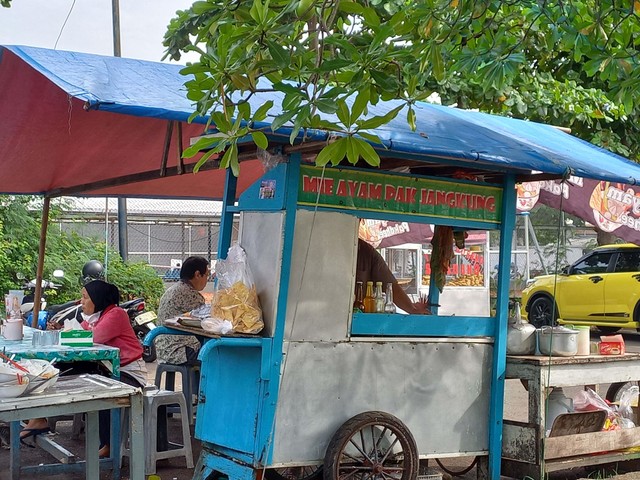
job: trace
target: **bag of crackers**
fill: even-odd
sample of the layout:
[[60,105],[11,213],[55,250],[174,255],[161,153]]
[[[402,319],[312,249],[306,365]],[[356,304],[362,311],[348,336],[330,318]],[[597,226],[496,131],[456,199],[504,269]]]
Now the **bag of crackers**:
[[211,317],[222,321],[226,320],[232,323],[233,332],[253,334],[260,332],[263,328],[262,312],[251,272],[247,260],[245,251],[236,243],[229,248],[227,258],[216,262],[216,277],[217,281],[211,307]]

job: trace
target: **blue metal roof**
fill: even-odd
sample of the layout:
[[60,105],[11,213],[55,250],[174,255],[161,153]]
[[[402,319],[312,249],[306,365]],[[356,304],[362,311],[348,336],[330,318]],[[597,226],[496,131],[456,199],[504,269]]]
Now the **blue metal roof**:
[[[433,161],[433,157],[477,168],[497,169],[519,173],[534,171],[560,176],[571,174],[583,177],[633,184],[640,180],[640,165],[577,138],[551,126],[493,115],[424,103],[416,105],[417,131],[411,132],[402,113],[390,123],[372,131],[382,139],[388,149],[387,154],[398,155],[408,158]],[[181,66],[170,64],[19,46],[5,47],[69,95],[85,102],[93,108],[128,115],[186,121],[193,111],[192,102],[186,98],[184,83],[187,79],[179,73]],[[253,96],[251,102],[256,108],[268,99],[275,100],[275,110],[280,104],[278,95],[261,93]],[[399,105],[398,101],[381,102],[370,110],[371,115],[380,115]],[[288,136],[289,127],[285,126],[276,133]]]

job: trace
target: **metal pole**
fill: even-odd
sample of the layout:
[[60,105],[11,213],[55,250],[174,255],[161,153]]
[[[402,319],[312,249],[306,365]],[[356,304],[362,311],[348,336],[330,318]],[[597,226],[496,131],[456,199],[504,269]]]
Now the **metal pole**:
[[[128,239],[127,216],[127,209],[126,198],[118,198],[118,223],[119,245],[119,250],[121,257],[125,262],[128,258]],[[112,13],[113,35],[113,51],[115,57],[121,57],[121,52],[120,18],[119,9],[119,0],[112,0]]]
[[41,226],[36,276],[36,282],[34,296],[34,303],[32,311],[32,320],[31,325],[34,329],[38,327],[38,319],[40,310],[42,293],[42,284],[46,243],[46,239],[49,213],[50,207],[50,198],[45,196],[44,200],[41,221]]

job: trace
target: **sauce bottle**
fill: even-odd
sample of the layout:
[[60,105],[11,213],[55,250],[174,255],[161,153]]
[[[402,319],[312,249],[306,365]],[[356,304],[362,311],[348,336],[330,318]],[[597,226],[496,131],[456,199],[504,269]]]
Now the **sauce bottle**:
[[363,286],[363,282],[359,281],[356,284],[356,292],[355,299],[353,305],[353,313],[365,313],[364,297]]
[[395,314],[396,312],[396,307],[393,300],[393,284],[391,283],[387,283],[386,288],[386,301],[384,305],[384,313],[391,313]]
[[373,284],[372,280],[367,282],[366,294],[363,301],[364,305],[364,313],[375,313],[375,301],[373,293]]
[[377,281],[376,284],[376,288],[374,297],[375,303],[375,313],[383,313],[384,311],[385,301],[382,288],[382,281]]

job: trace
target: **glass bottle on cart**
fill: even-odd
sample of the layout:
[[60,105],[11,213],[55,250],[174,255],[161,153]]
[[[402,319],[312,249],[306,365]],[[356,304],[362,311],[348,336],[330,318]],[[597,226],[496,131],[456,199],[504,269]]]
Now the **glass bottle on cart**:
[[375,301],[373,291],[373,284],[372,280],[367,282],[366,294],[364,298],[364,313],[375,313]]
[[376,288],[374,297],[375,299],[375,313],[384,313],[385,301],[382,286],[382,282],[378,281],[376,284]]
[[356,293],[354,302],[353,307],[353,313],[364,313],[365,311],[363,286],[363,282],[358,281],[356,285]]
[[396,314],[396,307],[394,303],[393,296],[393,283],[387,283],[386,288],[386,301],[384,305],[384,313],[392,314]]

